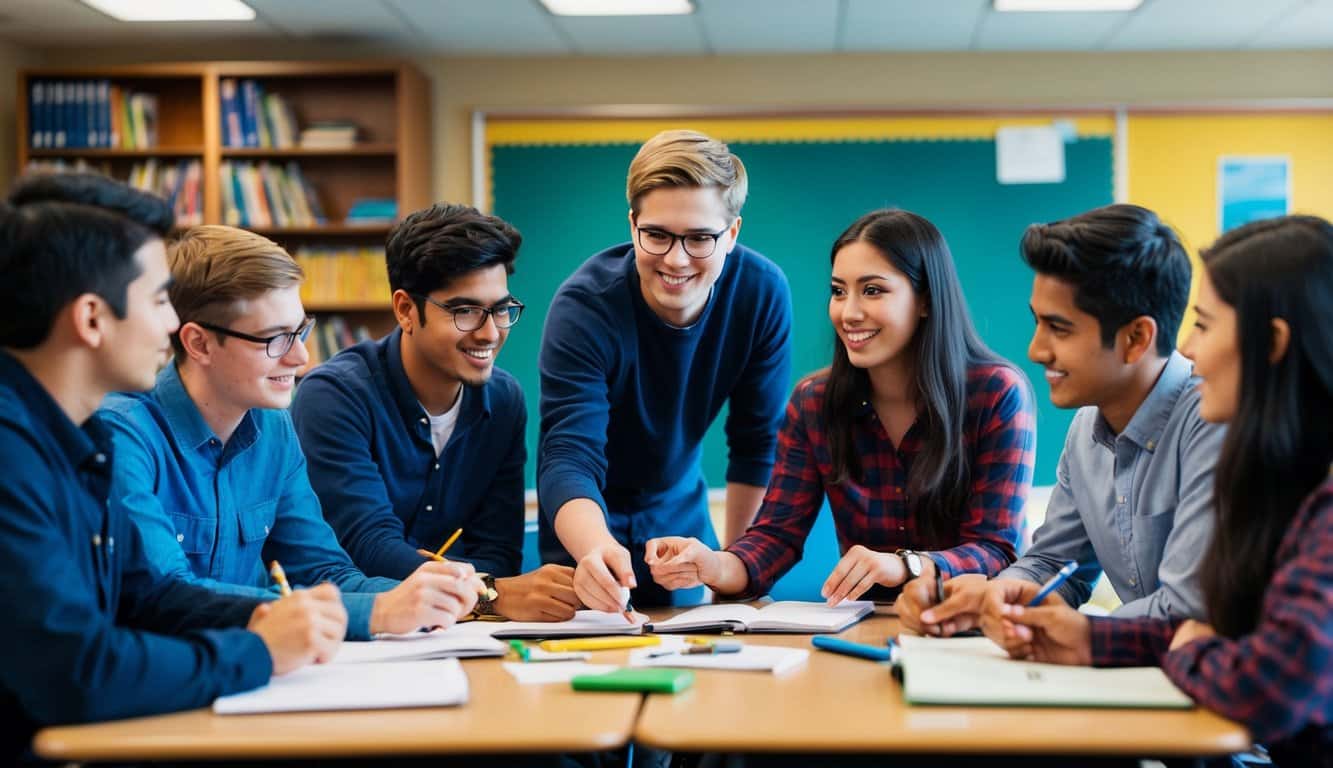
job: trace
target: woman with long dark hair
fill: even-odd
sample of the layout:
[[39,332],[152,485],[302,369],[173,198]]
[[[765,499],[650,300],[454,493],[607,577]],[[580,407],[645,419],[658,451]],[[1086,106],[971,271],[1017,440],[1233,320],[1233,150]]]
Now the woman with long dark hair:
[[798,560],[826,493],[832,509],[843,556],[821,591],[831,603],[859,597],[875,586],[898,587],[911,578],[972,572],[994,574],[1013,560],[1022,525],[1021,510],[1031,483],[1035,441],[1031,396],[1023,375],[984,346],[972,324],[946,241],[928,220],[907,211],[888,209],[865,214],[833,243],[829,314],[835,333],[833,364],[798,384],[788,406],[774,470],[762,507],[748,531],[723,551],[714,551],[696,539],[668,537],[649,540],[645,558],[657,583],[673,591],[703,583],[725,596],[761,596]]
[[1252,223],[1228,233],[1202,254],[1205,270],[1199,289],[1196,327],[1184,349],[1202,380],[1200,412],[1203,418],[1229,425],[1215,477],[1216,532],[1203,561],[1202,578],[1208,622],[1141,619],[1091,619],[1055,602],[1032,610],[1018,607],[1029,595],[1010,594],[1005,632],[1023,643],[1016,652],[1043,661],[1106,665],[1160,664],[1175,684],[1201,704],[1248,727],[1256,740],[1267,743],[1277,765],[1333,765],[1333,225],[1315,216],[1291,216]]

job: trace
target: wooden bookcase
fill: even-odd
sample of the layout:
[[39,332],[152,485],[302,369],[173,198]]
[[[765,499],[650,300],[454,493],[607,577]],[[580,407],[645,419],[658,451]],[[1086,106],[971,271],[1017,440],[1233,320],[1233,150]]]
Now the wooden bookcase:
[[[431,204],[431,171],[430,90],[425,76],[411,64],[399,61],[279,62],[239,61],[28,69],[18,72],[18,169],[22,172],[32,160],[85,160],[95,166],[106,166],[115,177],[124,179],[133,165],[151,157],[171,162],[192,158],[201,161],[203,222],[224,223],[220,171],[223,161],[297,163],[318,196],[329,223],[310,227],[250,227],[294,252],[304,246],[383,247],[390,225],[347,224],[343,219],[357,198],[395,198],[399,217]],[[158,145],[149,149],[31,147],[30,84],[34,81],[106,80],[122,88],[155,94],[158,102]],[[358,130],[357,143],[351,149],[239,148],[224,146],[219,82],[227,78],[256,80],[266,92],[280,94],[290,105],[300,126],[333,120],[354,122]],[[387,295],[368,300],[342,301],[311,294],[305,308],[314,315],[344,315],[348,323],[367,327],[376,337],[394,326]]]

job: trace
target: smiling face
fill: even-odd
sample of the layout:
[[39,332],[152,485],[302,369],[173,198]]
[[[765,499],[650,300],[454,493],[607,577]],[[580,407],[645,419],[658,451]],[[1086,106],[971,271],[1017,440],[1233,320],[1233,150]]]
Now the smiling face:
[[[648,192],[639,199],[639,212],[630,214],[631,238],[634,244],[636,265],[643,297],[652,311],[665,321],[676,326],[688,326],[697,319],[706,305],[713,285],[722,271],[726,257],[734,245],[741,223],[739,217],[732,219],[717,187],[662,187]],[[706,248],[704,236],[722,232],[710,256],[703,259],[693,258],[686,253],[684,245],[678,237],[664,255],[655,255],[642,247],[641,230],[648,230],[650,238],[659,239],[666,235],[696,235],[689,248],[698,253],[695,242]]]
[[179,325],[177,316],[168,298],[167,291],[170,276],[163,241],[152,237],[135,252],[135,259],[140,269],[140,275],[127,286],[126,317],[110,322],[107,328],[107,343],[99,347],[99,367],[106,377],[105,387],[111,391],[142,391],[152,388],[158,369],[169,359],[171,353],[170,338]]
[[[296,375],[310,360],[305,345],[298,341],[280,358],[269,357],[264,344],[228,336],[224,342],[214,348],[208,371],[213,384],[211,390],[227,400],[231,408],[242,412],[251,408],[285,408],[290,405]],[[302,326],[305,316],[299,293],[299,285],[286,288],[271,290],[256,297],[237,302],[237,318],[226,326],[232,331],[258,337],[269,337],[282,333],[294,332]]]
[[855,241],[838,250],[833,262],[829,316],[839,338],[846,347],[849,360],[856,367],[866,369],[892,362],[899,362],[909,348],[924,311],[924,303],[904,274],[894,267],[886,255],[876,247],[864,241]]
[[[506,269],[502,263],[465,273],[451,282],[448,287],[431,292],[428,296],[433,302],[423,303],[427,320],[424,325],[418,323],[411,334],[402,336],[404,358],[410,358],[409,376],[430,380],[432,388],[465,384],[478,387],[488,381],[492,374],[496,357],[508,337],[510,329],[497,327],[493,313],[486,316],[480,327],[472,331],[460,331],[451,312],[442,309],[436,303],[451,307],[464,306],[490,308],[510,303],[513,298],[509,293]],[[422,387],[414,379],[413,386],[420,391]],[[459,317],[466,326],[469,318]]]
[[1219,297],[1207,272],[1202,271],[1197,300],[1195,307],[1197,316],[1193,329],[1181,351],[1194,362],[1194,373],[1202,379],[1198,387],[1201,395],[1199,416],[1210,422],[1225,423],[1235,416],[1239,401],[1241,366],[1236,310]]
[[1028,358],[1044,367],[1052,401],[1057,407],[1070,408],[1093,406],[1102,407],[1113,400],[1116,394],[1126,389],[1127,366],[1121,362],[1122,355],[1116,347],[1107,348],[1103,345],[1100,325],[1096,318],[1080,310],[1075,304],[1075,290],[1072,285],[1057,278],[1039,273],[1034,279],[1029,308],[1037,324],[1028,351]]

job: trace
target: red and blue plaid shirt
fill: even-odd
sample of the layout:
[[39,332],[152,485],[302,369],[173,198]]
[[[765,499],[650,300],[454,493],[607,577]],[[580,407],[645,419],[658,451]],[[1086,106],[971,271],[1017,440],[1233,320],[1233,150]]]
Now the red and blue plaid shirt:
[[1235,639],[1218,636],[1200,639],[1168,653],[1168,648],[1178,622],[1159,619],[1091,618],[1092,663],[1099,666],[1130,666],[1160,664],[1172,682],[1202,706],[1248,727],[1256,741],[1267,742],[1274,753],[1289,753],[1297,764],[1307,755],[1333,756],[1333,482],[1331,478],[1306,499],[1279,547],[1275,560],[1277,567],[1265,591],[1258,624],[1251,633]]
[[[766,594],[776,580],[801,559],[804,544],[827,493],[842,553],[857,544],[882,552],[924,546],[914,522],[906,490],[911,463],[923,447],[920,422],[912,424],[896,450],[871,406],[863,403],[854,435],[862,479],[832,482],[832,456],[822,412],[827,374],[801,381],[791,397],[779,438],[776,463],[762,506],[749,530],[726,549],[742,559],[750,578],[744,597]],[[980,365],[969,368],[966,385],[967,401],[963,429],[972,487],[952,548],[930,553],[944,576],[975,572],[994,575],[1014,560],[1023,524],[1022,510],[1033,476],[1035,441],[1033,406],[1024,378],[1013,369],[1002,365]]]

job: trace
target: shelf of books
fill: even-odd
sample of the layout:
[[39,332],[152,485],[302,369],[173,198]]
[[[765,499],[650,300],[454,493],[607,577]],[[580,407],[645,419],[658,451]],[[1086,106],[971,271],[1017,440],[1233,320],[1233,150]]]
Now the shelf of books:
[[19,166],[32,171],[90,170],[104,173],[159,195],[171,203],[181,226],[218,222],[250,229],[278,242],[297,258],[308,274],[302,297],[319,322],[310,346],[315,363],[360,338],[382,335],[393,327],[383,255],[384,239],[399,216],[431,203],[430,92],[424,76],[407,62],[200,62],[95,68],[27,70],[20,72]]

